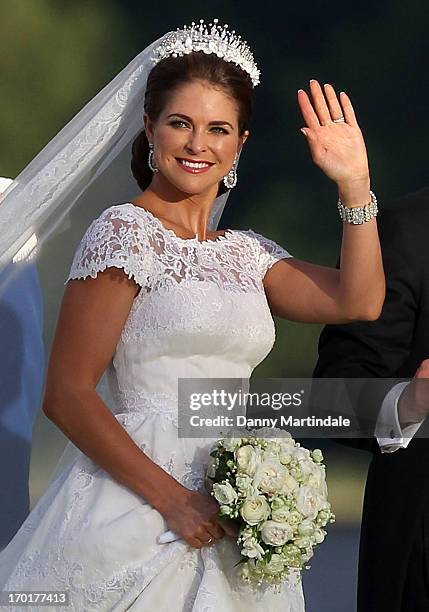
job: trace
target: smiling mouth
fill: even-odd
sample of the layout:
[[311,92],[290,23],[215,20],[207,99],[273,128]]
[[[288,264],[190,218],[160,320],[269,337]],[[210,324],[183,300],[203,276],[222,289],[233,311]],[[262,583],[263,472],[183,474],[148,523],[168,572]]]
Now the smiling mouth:
[[182,158],[175,158],[181,168],[186,171],[195,174],[201,173],[206,171],[210,169],[214,164],[209,162],[201,161],[193,161]]

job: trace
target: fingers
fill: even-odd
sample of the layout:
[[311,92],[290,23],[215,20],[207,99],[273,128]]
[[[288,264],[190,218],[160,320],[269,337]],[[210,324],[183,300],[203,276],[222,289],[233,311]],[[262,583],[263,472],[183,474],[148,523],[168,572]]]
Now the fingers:
[[314,129],[320,126],[319,120],[315,111],[310,101],[308,94],[304,90],[300,89],[298,92],[298,102],[305,122],[308,127]]
[[312,79],[310,82],[310,88],[313,104],[309,97],[303,89],[298,90],[298,100],[303,117],[308,127],[313,129],[331,123],[335,120],[344,117],[346,123],[350,125],[357,126],[357,122],[353,107],[349,97],[345,92],[340,92],[340,98],[339,100],[334,88],[331,84],[325,84],[323,90],[317,80]]
[[310,82],[310,88],[313,100],[313,104],[318,117],[319,121],[321,125],[325,125],[331,122],[332,120],[326,101],[324,94],[320,85],[318,81],[311,79]]
[[340,95],[341,104],[344,112],[344,116],[346,121],[349,125],[356,126],[358,125],[352,104],[348,96],[345,92],[341,92]]
[[324,91],[328,104],[330,116],[331,120],[340,119],[343,115],[343,110],[337,97],[335,90],[332,85],[328,84],[324,84]]

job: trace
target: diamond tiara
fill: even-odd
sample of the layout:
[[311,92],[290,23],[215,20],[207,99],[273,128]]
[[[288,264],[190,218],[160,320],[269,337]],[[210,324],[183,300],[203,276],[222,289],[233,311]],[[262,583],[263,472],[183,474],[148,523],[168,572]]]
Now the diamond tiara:
[[233,30],[229,33],[227,23],[223,26],[218,25],[219,20],[215,19],[207,26],[202,18],[198,24],[192,22],[191,26],[185,26],[181,29],[166,34],[160,45],[153,50],[152,60],[155,64],[167,57],[177,57],[198,51],[202,51],[207,54],[213,53],[224,60],[235,64],[248,73],[254,86],[260,83],[260,71],[257,67],[252,53],[246,41],[242,41],[241,37]]

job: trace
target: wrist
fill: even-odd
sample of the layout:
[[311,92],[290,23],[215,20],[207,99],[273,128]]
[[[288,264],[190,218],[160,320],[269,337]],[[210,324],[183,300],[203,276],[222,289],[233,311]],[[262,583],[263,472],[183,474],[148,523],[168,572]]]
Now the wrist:
[[190,491],[174,478],[170,476],[169,481],[162,487],[157,488],[153,495],[152,501],[149,503],[165,517],[169,516],[173,511],[173,513],[183,499],[187,494]]
[[370,203],[370,181],[369,177],[362,179],[356,179],[337,183],[339,198],[344,206],[350,207],[362,207]]

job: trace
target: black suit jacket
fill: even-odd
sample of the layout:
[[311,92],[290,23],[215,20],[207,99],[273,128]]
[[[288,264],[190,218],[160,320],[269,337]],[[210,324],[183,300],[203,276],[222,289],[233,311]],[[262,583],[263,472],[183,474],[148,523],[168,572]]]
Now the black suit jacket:
[[[379,215],[379,230],[387,282],[387,295],[381,316],[377,321],[325,326],[319,341],[319,359],[314,372],[314,377],[377,378],[412,378],[422,360],[429,357],[429,187],[405,197],[382,210]],[[429,504],[429,441],[424,438],[414,438],[406,449],[400,449],[393,453],[381,453],[376,439],[363,439],[350,441],[353,445],[374,452],[367,480],[362,524],[359,569],[358,610],[362,612],[400,612],[407,573],[413,552],[413,546]],[[375,422],[383,398],[393,383],[381,382],[378,395],[363,386],[356,411],[364,416],[370,414]]]

